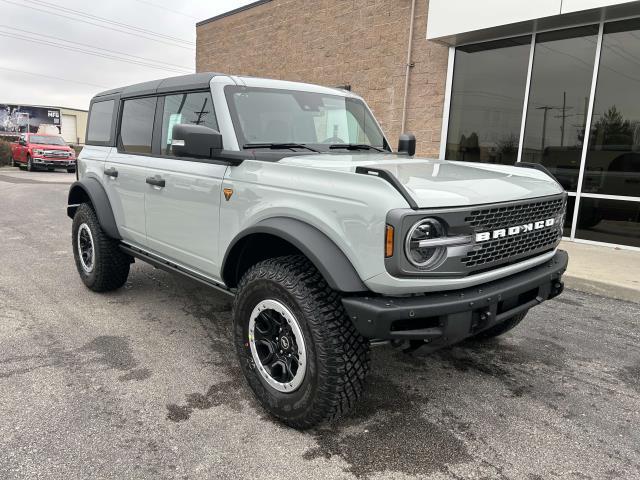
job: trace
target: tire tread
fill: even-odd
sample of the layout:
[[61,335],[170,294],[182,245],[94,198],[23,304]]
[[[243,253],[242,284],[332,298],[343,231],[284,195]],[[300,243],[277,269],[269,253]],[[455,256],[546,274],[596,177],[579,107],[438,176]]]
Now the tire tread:
[[297,254],[284,257],[272,258],[258,263],[249,269],[242,278],[238,286],[238,293],[234,301],[234,314],[238,309],[238,304],[243,290],[252,282],[258,280],[270,280],[283,286],[296,298],[298,305],[304,312],[313,335],[318,363],[318,376],[320,380],[314,405],[303,418],[279,418],[285,423],[295,428],[309,428],[319,423],[332,420],[348,412],[356,403],[363,392],[370,362],[368,341],[360,335],[347,315],[342,304],[340,294],[330,288],[322,276],[306,257]]

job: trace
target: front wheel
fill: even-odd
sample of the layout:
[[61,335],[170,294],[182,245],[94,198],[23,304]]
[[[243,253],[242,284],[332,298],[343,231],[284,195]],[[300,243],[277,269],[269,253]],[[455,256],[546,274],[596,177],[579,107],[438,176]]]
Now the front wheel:
[[337,417],[352,408],[362,393],[369,366],[369,344],[356,330],[344,310],[338,293],[332,290],[312,264],[304,256],[288,256],[263,261],[253,267],[242,277],[234,303],[234,339],[242,370],[255,396],[269,413],[291,427],[303,429]]
[[117,241],[107,236],[100,226],[96,215],[91,205],[84,203],[79,206],[74,216],[72,226],[72,234],[73,250],[77,269],[84,284],[90,289],[97,292],[102,292],[114,290],[124,285],[128,276],[131,261],[131,257],[120,250]]
[[31,156],[28,156],[27,159],[27,168],[26,166],[27,171],[32,172],[34,169]]

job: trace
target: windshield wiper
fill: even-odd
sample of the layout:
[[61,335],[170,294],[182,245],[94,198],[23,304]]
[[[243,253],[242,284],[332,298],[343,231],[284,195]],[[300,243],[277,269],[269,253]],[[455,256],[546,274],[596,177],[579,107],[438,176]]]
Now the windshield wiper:
[[299,148],[308,150],[317,153],[321,153],[315,149],[304,144],[296,143],[249,143],[242,146],[245,149],[252,149],[250,148],[259,149],[265,148],[274,149],[292,149]]
[[333,149],[359,150],[375,150],[381,152],[388,153],[388,151],[382,148],[366,144],[333,144],[328,148]]

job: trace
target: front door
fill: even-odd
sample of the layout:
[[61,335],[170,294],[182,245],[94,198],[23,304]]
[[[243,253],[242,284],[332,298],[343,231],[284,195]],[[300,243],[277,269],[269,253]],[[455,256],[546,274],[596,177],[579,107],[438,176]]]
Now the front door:
[[175,157],[171,150],[171,137],[173,126],[177,124],[195,124],[217,129],[217,124],[209,91],[187,93],[160,97],[158,101],[164,104],[157,110],[162,113],[162,129],[160,143],[161,156],[152,157],[147,172],[150,179],[145,195],[147,244],[150,251],[198,272],[217,279],[220,267],[218,247],[219,215],[221,196],[221,187],[227,166]]

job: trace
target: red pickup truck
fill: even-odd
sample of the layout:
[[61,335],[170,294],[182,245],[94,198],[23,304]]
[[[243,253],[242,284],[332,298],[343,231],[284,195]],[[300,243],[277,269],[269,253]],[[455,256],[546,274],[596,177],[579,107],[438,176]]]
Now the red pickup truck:
[[11,143],[11,156],[12,164],[21,168],[25,168],[29,171],[41,168],[51,170],[58,168],[65,169],[70,173],[75,172],[76,166],[76,159],[75,152],[71,147],[67,146],[63,139],[59,136],[53,135],[31,134],[22,134],[17,142]]

